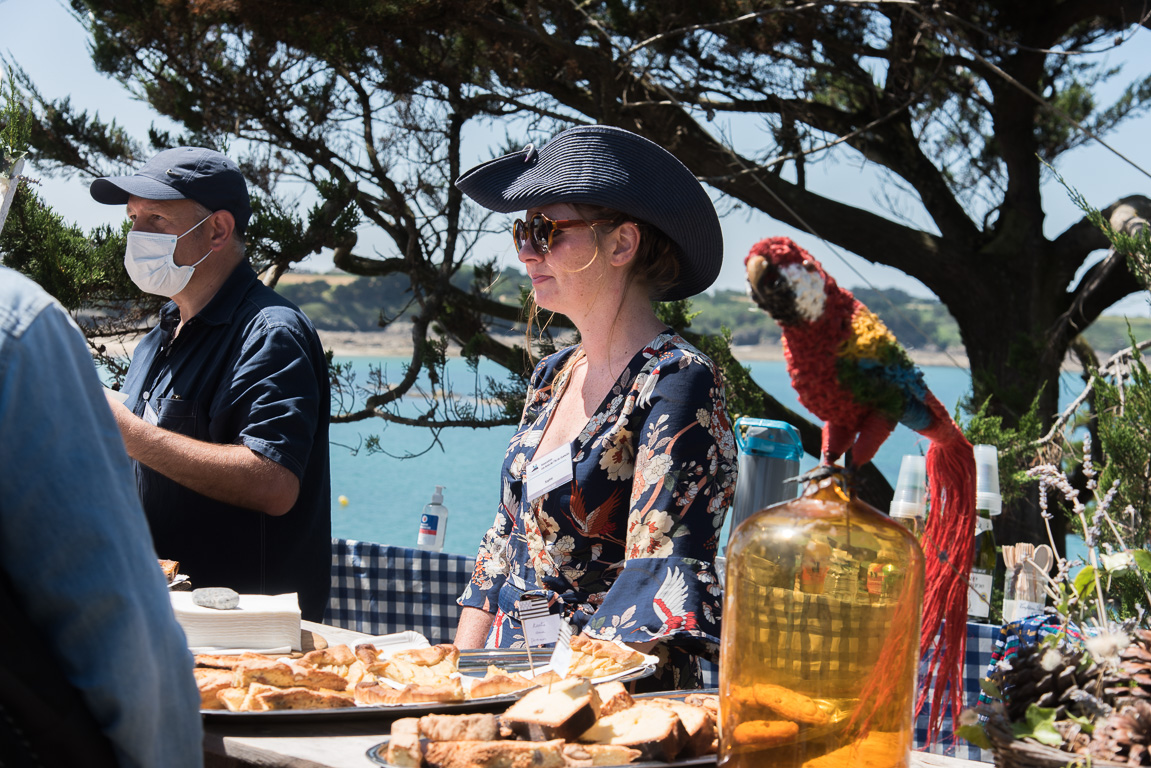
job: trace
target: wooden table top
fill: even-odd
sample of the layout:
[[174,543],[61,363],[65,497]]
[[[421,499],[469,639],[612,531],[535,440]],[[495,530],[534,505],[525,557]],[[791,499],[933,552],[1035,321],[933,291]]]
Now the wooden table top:
[[[232,722],[206,720],[204,742],[205,768],[240,768],[244,766],[259,766],[263,768],[377,768],[366,753],[389,735],[393,718],[385,714],[378,719],[335,721],[328,723],[295,723],[288,721],[261,723],[250,720]],[[911,768],[974,768],[986,764],[937,755],[917,752],[912,754]],[[361,633],[304,622],[304,628],[320,635],[330,644],[349,643],[353,645],[369,636]]]

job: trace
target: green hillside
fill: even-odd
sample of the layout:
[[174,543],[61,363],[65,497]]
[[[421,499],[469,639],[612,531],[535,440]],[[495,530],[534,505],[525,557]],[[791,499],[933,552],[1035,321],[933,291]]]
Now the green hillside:
[[[300,275],[281,284],[276,290],[302,308],[320,330],[359,331],[378,330],[382,319],[389,320],[405,312],[411,298],[406,278],[399,276],[360,278]],[[932,351],[961,348],[962,344],[955,321],[938,301],[913,297],[898,289],[855,289],[855,296],[878,315],[901,342],[910,349]],[[780,331],[769,316],[754,305],[746,293],[732,290],[719,290],[693,298],[691,311],[700,313],[693,321],[692,329],[701,333],[719,333],[723,327],[730,329],[736,345],[779,344]],[[1103,316],[1087,330],[1084,336],[1101,357],[1128,346],[1128,321],[1137,340],[1151,338],[1151,318]],[[502,274],[492,289],[493,296],[504,303],[516,305],[527,280],[522,272],[509,269]],[[457,276],[456,283],[465,288],[474,278],[471,272],[466,271]]]

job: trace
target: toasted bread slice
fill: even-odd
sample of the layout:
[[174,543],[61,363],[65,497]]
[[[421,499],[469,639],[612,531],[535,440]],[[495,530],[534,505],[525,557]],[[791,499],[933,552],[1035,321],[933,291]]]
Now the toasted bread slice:
[[419,735],[431,741],[493,741],[499,739],[498,719],[493,713],[479,714],[445,715],[433,714],[421,717],[418,722]]
[[641,751],[629,747],[613,745],[568,743],[562,748],[568,768],[590,768],[596,766],[611,766],[624,765],[638,760],[641,756]]
[[427,764],[443,768],[566,768],[563,753],[564,740],[557,739],[543,742],[501,741],[477,741],[431,742],[426,744],[425,756]]

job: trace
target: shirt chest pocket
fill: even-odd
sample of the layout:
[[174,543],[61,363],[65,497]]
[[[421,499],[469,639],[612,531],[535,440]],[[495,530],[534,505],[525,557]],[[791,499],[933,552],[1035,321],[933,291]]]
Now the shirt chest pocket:
[[207,430],[206,424],[201,424],[201,410],[194,401],[185,400],[178,398],[157,398],[154,402],[157,414],[157,426],[181,434],[199,439],[205,439]]

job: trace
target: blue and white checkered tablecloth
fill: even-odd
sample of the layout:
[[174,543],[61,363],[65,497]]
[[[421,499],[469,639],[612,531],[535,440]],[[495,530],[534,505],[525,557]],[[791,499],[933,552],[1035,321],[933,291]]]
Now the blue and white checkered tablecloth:
[[[325,617],[325,624],[377,635],[409,630],[421,632],[433,643],[452,642],[460,611],[455,599],[463,592],[473,570],[474,558],[343,539],[332,539],[332,594]],[[980,692],[979,680],[985,676],[997,647],[1003,644],[999,626],[969,623],[967,627],[967,646],[963,677],[965,706],[975,706]],[[949,738],[932,746],[928,751],[970,760],[993,762],[992,753],[978,748],[962,740],[954,741]],[[921,750],[926,741],[927,715],[923,713],[916,722],[915,747]],[[704,662],[704,685],[710,687],[718,686],[718,671],[715,666]],[[944,721],[943,734],[951,734],[951,721]]]
[[[979,683],[986,673],[1000,635],[1000,627],[995,625],[967,623],[967,642],[963,673],[963,701],[965,707],[973,707],[977,703],[981,689]],[[983,750],[962,739],[953,739],[951,717],[944,718],[942,730],[944,738],[924,751],[975,761],[994,762],[993,753],[989,750]],[[925,711],[917,719],[915,725],[915,749],[923,749],[926,742],[928,727],[928,715]]]
[[330,602],[324,620],[326,624],[376,635],[413,630],[425,635],[432,644],[452,642],[460,613],[456,600],[469,580],[474,566],[475,558],[343,539],[333,539]]

